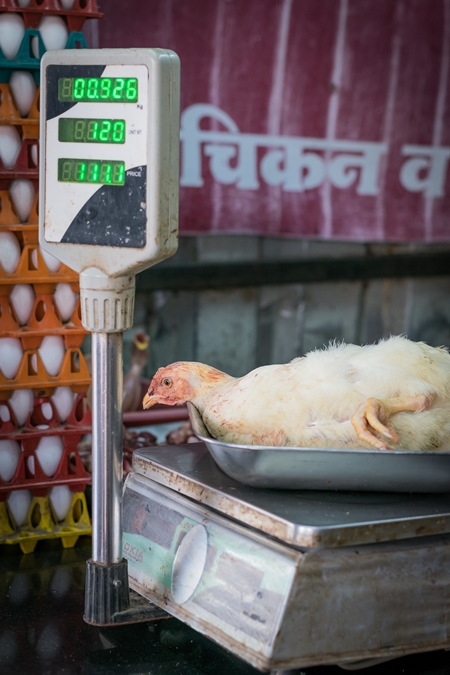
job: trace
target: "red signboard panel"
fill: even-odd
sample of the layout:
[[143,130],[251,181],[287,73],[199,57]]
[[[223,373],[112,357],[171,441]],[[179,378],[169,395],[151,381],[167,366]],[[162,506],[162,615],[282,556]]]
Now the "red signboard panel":
[[180,229],[183,234],[212,233],[242,233],[356,241],[450,241],[450,0],[159,0],[113,0],[105,5],[105,17],[98,25],[99,47],[167,47],[178,52],[182,65]]

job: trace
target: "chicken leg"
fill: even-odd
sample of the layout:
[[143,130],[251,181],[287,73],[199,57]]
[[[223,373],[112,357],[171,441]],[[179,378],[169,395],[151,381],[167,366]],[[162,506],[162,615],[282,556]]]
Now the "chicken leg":
[[379,439],[373,432],[375,431],[391,440],[396,445],[400,440],[390,421],[391,415],[400,412],[420,412],[429,409],[433,403],[434,399],[432,395],[423,394],[415,396],[403,396],[386,399],[382,399],[368,398],[365,402],[360,404],[357,409],[351,420],[353,426],[360,440],[368,444],[377,449],[393,450],[395,448],[384,441]]

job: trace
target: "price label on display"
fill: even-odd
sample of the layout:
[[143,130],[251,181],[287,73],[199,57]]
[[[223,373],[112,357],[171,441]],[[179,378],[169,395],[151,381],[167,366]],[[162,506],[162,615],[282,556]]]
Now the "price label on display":
[[[82,253],[97,268],[99,248],[109,248],[108,261],[103,264],[116,274],[123,256],[123,249],[142,251],[134,257],[140,262],[145,256],[155,262],[171,255],[176,247],[178,210],[179,79],[179,59],[172,51],[155,49],[131,50],[68,50],[47,52],[41,62],[41,237],[48,251],[53,244],[60,247],[55,255],[75,269],[80,268],[69,245],[77,245],[78,256]],[[80,247],[95,247],[95,251],[81,250]],[[113,248],[122,249],[114,254]]]

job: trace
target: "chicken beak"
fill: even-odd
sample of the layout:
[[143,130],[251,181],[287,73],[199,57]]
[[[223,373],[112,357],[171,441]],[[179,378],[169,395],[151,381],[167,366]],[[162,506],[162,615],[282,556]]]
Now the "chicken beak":
[[158,401],[156,401],[154,396],[152,396],[148,393],[144,396],[143,403],[143,408],[146,409],[150,408]]

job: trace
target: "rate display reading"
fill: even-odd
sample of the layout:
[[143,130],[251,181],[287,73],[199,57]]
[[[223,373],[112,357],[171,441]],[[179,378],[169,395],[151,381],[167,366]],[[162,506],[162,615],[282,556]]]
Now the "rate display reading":
[[126,102],[133,103],[138,101],[138,82],[137,78],[131,77],[93,77],[89,78],[79,77],[76,78],[64,77],[58,79],[58,101],[63,102]]
[[58,182],[85,183],[95,183],[109,185],[124,185],[125,179],[125,164],[123,161],[109,160],[96,160],[65,158],[60,158],[58,161]]
[[60,118],[58,121],[58,140],[62,142],[87,143],[121,144],[125,143],[125,134],[126,124],[124,119],[103,119],[81,118]]

